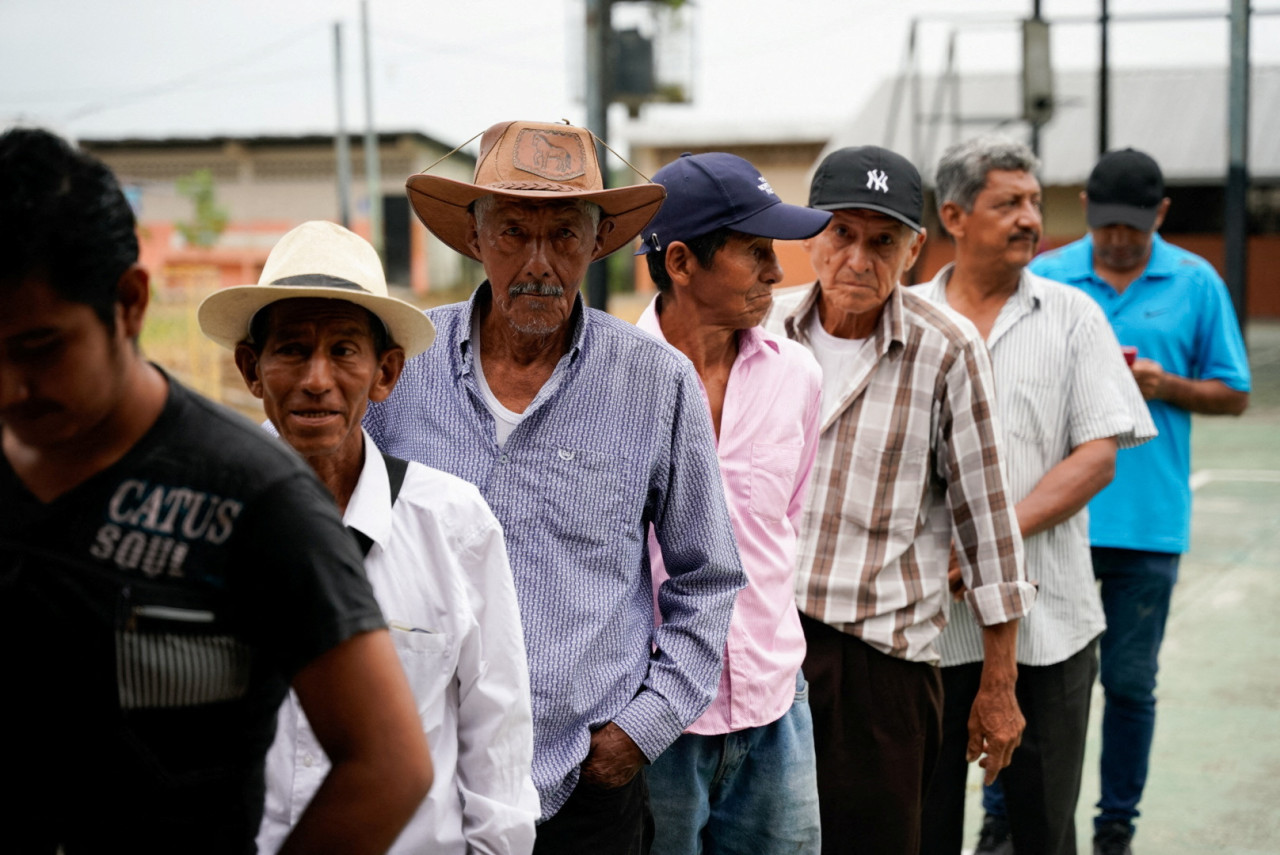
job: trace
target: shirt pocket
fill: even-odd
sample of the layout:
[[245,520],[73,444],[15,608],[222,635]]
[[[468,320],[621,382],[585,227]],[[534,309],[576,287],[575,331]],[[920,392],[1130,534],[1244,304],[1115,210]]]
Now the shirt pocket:
[[871,533],[914,531],[921,515],[922,498],[928,477],[929,452],[927,448],[888,450],[855,446],[851,455],[852,475],[844,495],[844,512],[847,519]]
[[403,624],[392,622],[390,626],[390,636],[421,714],[425,707],[438,703],[446,681],[456,670],[454,653],[451,634],[425,631],[419,628],[409,628]]
[[116,631],[116,666],[118,696],[121,710],[192,707],[241,699],[249,689],[252,660],[252,649],[228,631],[213,606],[130,601],[124,603]]
[[541,502],[540,511],[545,529],[557,540],[568,543],[583,543],[594,546],[611,545],[618,536],[624,499],[622,488],[623,459],[603,453],[567,447],[545,447],[537,450],[542,459],[539,467]]
[[1046,443],[1053,437],[1055,425],[1062,424],[1063,414],[1057,404],[1063,397],[1052,385],[1057,381],[1045,376],[1023,374],[1017,377],[999,389],[1001,399],[1000,416],[1005,432],[1011,437],[1036,446]]
[[765,443],[752,443],[748,506],[751,513],[763,519],[773,522],[781,521],[786,515],[792,495],[802,451],[802,447]]

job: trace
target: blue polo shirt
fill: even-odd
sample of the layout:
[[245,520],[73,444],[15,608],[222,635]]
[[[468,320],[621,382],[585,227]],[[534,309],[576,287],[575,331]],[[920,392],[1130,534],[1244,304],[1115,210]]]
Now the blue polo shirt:
[[[1093,239],[1089,236],[1036,258],[1029,267],[1032,272],[1083,289],[1102,307],[1121,345],[1138,347],[1138,357],[1155,360],[1168,372],[1192,379],[1218,379],[1235,390],[1250,391],[1250,373],[1242,335],[1225,285],[1210,264],[1198,256],[1168,243],[1155,234],[1151,256],[1142,276],[1120,293],[1093,272]],[[1160,435],[1155,440],[1117,453],[1115,479],[1089,503],[1091,545],[1182,554],[1188,549],[1190,524],[1190,412],[1166,402],[1153,400],[1147,403]]]

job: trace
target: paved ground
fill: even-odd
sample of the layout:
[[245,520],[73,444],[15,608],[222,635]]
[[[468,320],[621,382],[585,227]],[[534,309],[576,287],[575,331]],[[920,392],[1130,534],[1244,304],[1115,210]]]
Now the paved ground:
[[[1193,430],[1193,545],[1182,561],[1162,655],[1158,693],[1158,716],[1150,777],[1134,842],[1136,855],[1187,855],[1191,853],[1280,854],[1280,324],[1253,324],[1248,332],[1255,389],[1249,410],[1241,419],[1197,417]],[[1096,689],[1078,821],[1080,853],[1091,853],[1091,820],[1098,793],[1097,769],[1101,691]],[[965,843],[973,846],[981,820],[977,776],[971,775]]]

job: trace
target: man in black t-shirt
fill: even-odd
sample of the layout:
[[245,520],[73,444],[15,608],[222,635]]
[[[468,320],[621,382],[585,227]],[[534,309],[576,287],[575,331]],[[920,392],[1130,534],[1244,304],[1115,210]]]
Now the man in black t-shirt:
[[264,756],[274,734],[276,708],[292,685],[334,766],[283,851],[381,852],[389,845],[431,785],[431,766],[413,700],[363,572],[359,551],[342,526],[330,498],[299,459],[253,426],[185,389],[143,358],[136,346],[148,299],[148,274],[138,264],[133,215],[109,170],[48,132],[20,129],[0,135],[0,562],[0,730],[8,740],[0,785],[6,793],[0,828],[6,852],[252,852],[262,810]]

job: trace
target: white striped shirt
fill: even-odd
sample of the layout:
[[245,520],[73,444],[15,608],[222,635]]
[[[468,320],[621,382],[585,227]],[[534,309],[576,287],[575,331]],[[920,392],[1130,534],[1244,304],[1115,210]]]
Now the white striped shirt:
[[[1024,271],[1017,291],[1004,304],[987,339],[994,366],[996,401],[1011,500],[1021,502],[1048,472],[1081,443],[1114,436],[1122,448],[1140,444],[1156,435],[1155,427],[1110,326],[1096,304],[1081,292]],[[1022,622],[1016,643],[1019,663],[1038,667],[1064,661],[1102,632],[1106,624],[1093,576],[1089,547],[1087,509],[1065,522],[1023,540],[1027,578],[1040,586],[1035,607]],[[938,643],[944,667],[983,659],[982,631],[967,608],[953,608],[950,620]],[[953,268],[948,264],[932,281],[910,289],[937,304],[946,305],[946,284]]]

